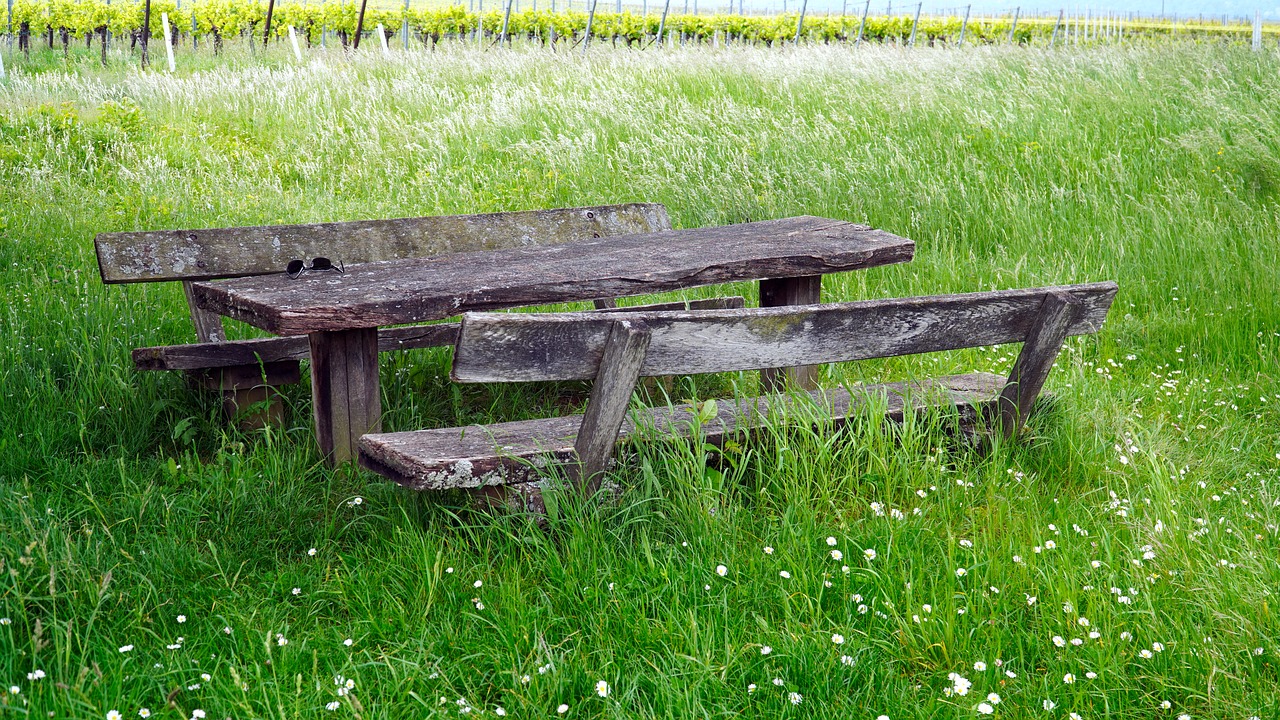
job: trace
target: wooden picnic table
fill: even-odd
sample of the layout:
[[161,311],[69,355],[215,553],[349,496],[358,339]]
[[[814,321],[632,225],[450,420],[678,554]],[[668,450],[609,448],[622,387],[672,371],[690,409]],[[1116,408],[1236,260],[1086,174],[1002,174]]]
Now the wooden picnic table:
[[[819,303],[822,275],[909,261],[914,254],[914,242],[868,226],[816,217],[805,216],[735,225],[619,236],[552,246],[541,246],[352,265],[343,273],[305,274],[295,280],[282,274],[192,284],[192,292],[198,306],[280,335],[309,335],[313,404],[318,444],[334,464],[352,459],[359,436],[380,430],[381,411],[378,366],[378,327],[438,320],[466,312],[647,294],[734,281],[760,280],[760,306],[801,305]],[[791,368],[764,375],[769,387],[789,380],[811,387],[813,368]]]

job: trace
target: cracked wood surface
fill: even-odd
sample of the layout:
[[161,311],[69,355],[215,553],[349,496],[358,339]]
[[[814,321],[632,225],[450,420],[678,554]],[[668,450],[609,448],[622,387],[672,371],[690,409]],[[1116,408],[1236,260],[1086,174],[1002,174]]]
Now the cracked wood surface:
[[611,237],[552,246],[532,247],[348,266],[346,274],[307,274],[294,281],[280,274],[193,285],[199,306],[282,335],[429,321],[472,311],[636,295],[733,281],[814,275],[862,269],[911,260],[914,242],[864,225],[806,216],[736,225]]
[[[636,313],[630,317],[647,325],[652,336],[640,375],[645,376],[729,372],[792,365],[809,365],[1022,342],[1034,326],[1046,295],[1063,294],[1079,302],[1064,320],[1065,336],[1099,332],[1118,289],[1114,281],[1068,286],[828,304],[718,311]],[[611,324],[611,318],[571,313],[478,313],[464,315],[451,375],[457,382],[512,382],[592,379],[596,375]]]
[[637,203],[603,206],[464,215],[249,227],[98,233],[95,246],[103,283],[117,283],[196,280],[282,273],[290,259],[324,256],[348,264],[535,245],[549,245],[586,239],[665,230],[671,227],[664,205]]
[[[583,418],[581,414],[543,419],[406,432],[364,435],[359,442],[359,464],[413,490],[432,490],[491,486],[539,480],[541,467],[575,462],[575,439]],[[906,408],[955,407],[965,421],[972,422],[984,408],[994,402],[1006,379],[982,372],[914,383],[893,383],[852,388],[853,392],[840,388],[813,391],[797,412],[796,399],[805,400],[804,395],[778,395],[717,401],[717,417],[700,425],[706,441],[718,445],[732,436],[778,422],[781,417],[790,414],[803,418],[830,417],[837,426],[857,414],[870,402],[882,402],[890,418],[901,419]],[[688,437],[694,432],[698,410],[693,404],[636,410],[623,422],[618,444],[648,435]]]

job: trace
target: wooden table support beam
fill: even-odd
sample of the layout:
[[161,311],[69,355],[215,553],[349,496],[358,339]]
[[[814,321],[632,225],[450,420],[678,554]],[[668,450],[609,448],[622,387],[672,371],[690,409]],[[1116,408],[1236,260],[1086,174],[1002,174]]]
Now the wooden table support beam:
[[[789,305],[807,305],[820,303],[822,275],[813,275],[788,278],[766,279],[759,280],[759,291],[760,307],[773,307]],[[781,392],[786,390],[788,386],[806,390],[816,390],[819,366],[808,365],[795,367],[766,369],[761,370],[761,388],[763,393]]]
[[381,432],[381,409],[378,367],[378,333],[376,327],[350,330],[314,332],[309,335],[314,416],[318,445],[332,467],[354,459],[359,437],[364,434]]

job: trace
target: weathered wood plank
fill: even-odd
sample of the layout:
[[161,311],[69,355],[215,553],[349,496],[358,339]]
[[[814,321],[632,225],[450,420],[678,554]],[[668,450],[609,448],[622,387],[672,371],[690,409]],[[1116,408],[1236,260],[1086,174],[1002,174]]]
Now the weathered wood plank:
[[282,360],[282,361],[234,365],[191,370],[190,377],[206,388],[216,390],[240,390],[266,386],[271,387],[298,383],[301,379],[299,363],[295,360]]
[[1046,294],[1033,324],[1026,337],[998,402],[1000,427],[1006,438],[1014,437],[1023,424],[1043,386],[1067,335],[1074,316],[1083,305],[1077,297],[1068,293],[1055,291]]
[[[839,362],[1020,342],[1028,336],[1047,292],[1062,292],[1076,297],[1083,305],[1066,330],[1068,335],[1095,333],[1101,328],[1118,287],[1113,281],[1082,285],[806,306],[720,311],[635,313],[635,319],[645,322],[653,334],[641,376],[739,371],[788,365]],[[588,314],[481,313],[464,315],[451,376],[457,382],[508,382],[589,379],[596,375],[610,320]]]
[[614,306],[585,311],[595,313],[629,313],[659,311],[701,310],[712,310],[737,309],[745,307],[745,299],[740,296],[725,296],[722,297],[684,301],[674,301],[628,306]]
[[671,225],[664,206],[657,204],[626,204],[605,206],[517,212],[328,223],[191,230],[167,230],[99,234],[94,241],[103,283],[117,283],[207,279],[281,273],[291,259],[323,256],[350,264],[455,253],[574,242],[592,238],[668,230]]
[[633,393],[650,339],[647,329],[642,322],[619,318],[613,322],[588,404],[576,437],[575,446],[578,462],[572,473],[576,483],[590,493],[597,489],[597,479],[607,468]]
[[[132,355],[137,370],[200,370],[246,365],[254,373],[259,363],[305,360],[309,358],[309,342],[307,336],[288,336],[247,340],[140,348],[133,350]],[[378,338],[379,352],[386,352],[452,345],[456,342],[458,323],[437,324],[380,329]],[[677,301],[590,311],[604,313],[743,308],[745,303],[740,295],[717,298]]]
[[345,331],[315,333],[310,336],[313,411],[317,441],[321,451],[331,465],[337,465],[354,458],[358,437],[369,432],[377,432],[380,427],[380,398],[377,368],[377,329],[358,329]]
[[345,275],[306,275],[296,280],[279,275],[195,284],[199,306],[282,335],[357,327],[371,327],[427,321],[471,311],[635,295],[740,280],[822,274],[867,268],[910,260],[915,249],[912,241],[861,225],[811,217],[801,217],[738,225],[625,236],[555,245],[348,266]]
[[283,400],[276,387],[300,382],[300,368],[297,360],[284,360],[276,362],[208,368],[188,371],[188,377],[203,387],[221,392],[224,417],[235,422],[243,430],[258,429],[270,423],[278,424],[284,415]]
[[[576,415],[546,419],[396,433],[365,435],[360,441],[359,461],[362,466],[415,490],[481,487],[539,480],[541,467],[574,462],[576,436],[583,416]],[[962,419],[972,421],[985,405],[994,401],[1005,381],[997,375],[978,373],[908,384],[896,383],[855,388],[853,394],[844,389],[819,390],[809,394],[811,401],[838,425],[856,415],[873,399],[885,402],[890,418],[901,419],[906,409],[918,410],[931,407],[955,407],[962,413]],[[715,444],[773,422],[794,410],[795,396],[779,395],[717,402],[717,417],[700,425],[706,441]],[[633,412],[620,429],[619,444],[646,433],[688,437],[696,425],[697,408],[691,404]]]
[[192,289],[192,282],[184,281],[182,285],[195,331],[200,343],[212,343],[225,342],[226,339],[222,316],[202,309],[197,306]]
[[[760,280],[759,285],[759,307],[773,307],[803,305],[814,305],[821,302],[821,275],[811,276]],[[806,365],[783,368],[766,368],[761,370],[761,385],[763,393],[784,391],[788,386],[809,390],[817,388],[818,365]]]
[[[304,335],[209,343],[141,348],[133,350],[132,355],[136,368],[140,370],[192,370],[243,365],[256,366],[257,362],[295,361],[308,359],[310,354],[308,337]],[[383,329],[378,334],[379,352],[451,345],[456,341],[458,323],[442,324]]]

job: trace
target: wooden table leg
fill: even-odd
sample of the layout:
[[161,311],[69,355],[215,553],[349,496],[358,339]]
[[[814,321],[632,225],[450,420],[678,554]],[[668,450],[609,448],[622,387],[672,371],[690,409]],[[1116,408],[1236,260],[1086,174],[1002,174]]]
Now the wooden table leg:
[[355,459],[358,438],[365,433],[379,432],[381,411],[378,366],[378,334],[376,328],[311,333],[309,337],[314,418],[318,445],[332,467]]
[[[788,278],[766,279],[759,282],[760,307],[769,307],[816,304],[820,302],[821,286],[821,275]],[[800,366],[796,367],[766,369],[761,371],[762,393],[785,391],[788,385],[805,390],[811,390],[817,387],[818,366]]]

